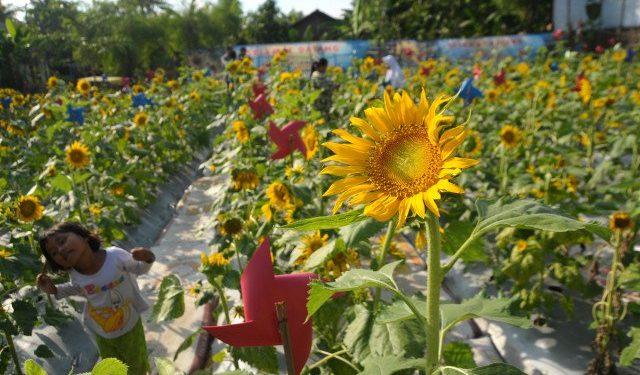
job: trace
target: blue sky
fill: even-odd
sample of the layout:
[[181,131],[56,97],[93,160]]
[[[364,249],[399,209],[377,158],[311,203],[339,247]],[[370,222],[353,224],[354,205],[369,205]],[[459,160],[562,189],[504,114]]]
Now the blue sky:
[[[342,14],[342,9],[346,9],[351,8],[351,0],[326,0],[322,1],[314,0],[276,0],[277,3],[281,10],[287,13],[292,10],[297,10],[307,14],[317,9],[322,11],[335,18],[340,18]],[[240,0],[244,12],[252,11],[258,8],[265,0]],[[30,0],[0,0],[5,5],[9,5],[15,7],[24,7]],[[177,0],[166,0],[176,8],[184,7],[184,3],[189,3],[189,1]],[[84,3],[91,3],[87,0],[80,0]],[[196,1],[201,4],[206,1],[201,0]]]

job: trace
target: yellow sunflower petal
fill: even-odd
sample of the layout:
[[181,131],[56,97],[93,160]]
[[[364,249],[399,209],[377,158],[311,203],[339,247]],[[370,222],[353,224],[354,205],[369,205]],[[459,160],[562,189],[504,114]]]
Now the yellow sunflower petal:
[[349,174],[360,173],[366,172],[364,166],[356,166],[358,165],[352,166],[333,165],[325,167],[321,170],[320,174],[329,174],[339,176],[344,176]]
[[424,202],[422,198],[422,194],[417,194],[410,198],[411,207],[413,212],[417,215],[422,218],[424,218],[426,213],[425,208]]
[[340,193],[350,188],[350,187],[364,183],[369,179],[363,176],[356,176],[352,177],[347,177],[337,181],[332,184],[329,188],[322,196],[329,196],[335,194]]
[[365,147],[369,147],[373,145],[373,143],[369,140],[354,136],[342,129],[336,129],[332,132],[337,135],[341,138],[355,145]]
[[365,110],[365,114],[369,122],[377,131],[382,133],[386,133],[392,130],[390,126],[391,121],[387,113],[384,109],[380,108],[373,107]]
[[446,160],[443,162],[442,167],[443,169],[456,168],[463,169],[467,168],[472,167],[479,164],[479,161],[477,160],[465,158],[454,157]]
[[436,187],[437,187],[439,191],[443,191],[461,194],[462,193],[464,193],[464,189],[463,189],[447,180],[443,179],[441,179],[436,183]]
[[400,202],[398,210],[398,222],[396,227],[398,228],[402,227],[405,223],[407,217],[411,206],[411,198],[405,198]]
[[379,136],[376,130],[366,121],[360,118],[356,117],[351,117],[350,120],[351,123],[358,128],[367,136],[375,140],[379,139]]

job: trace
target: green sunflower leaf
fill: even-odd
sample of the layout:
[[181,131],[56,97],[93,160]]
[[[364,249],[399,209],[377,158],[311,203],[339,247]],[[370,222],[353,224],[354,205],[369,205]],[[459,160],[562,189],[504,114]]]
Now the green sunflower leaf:
[[364,220],[367,218],[363,213],[363,209],[361,209],[335,215],[323,216],[300,220],[279,228],[301,231],[331,229],[339,228]]

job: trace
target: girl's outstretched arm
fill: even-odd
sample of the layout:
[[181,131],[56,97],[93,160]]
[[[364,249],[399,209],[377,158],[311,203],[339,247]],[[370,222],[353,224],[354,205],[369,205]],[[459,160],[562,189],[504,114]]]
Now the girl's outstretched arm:
[[82,295],[82,289],[78,286],[70,282],[55,285],[52,280],[44,273],[40,273],[37,277],[37,284],[39,289],[45,293],[49,294],[53,294],[58,299],[65,298],[74,295]]
[[131,250],[131,254],[123,259],[124,263],[124,269],[128,272],[138,275],[140,275],[148,272],[152,265],[155,260],[155,255],[147,248],[141,247],[137,247]]

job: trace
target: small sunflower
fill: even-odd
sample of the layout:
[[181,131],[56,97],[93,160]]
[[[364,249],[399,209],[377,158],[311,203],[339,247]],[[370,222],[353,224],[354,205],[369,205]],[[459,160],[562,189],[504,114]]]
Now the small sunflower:
[[630,215],[626,212],[616,212],[610,216],[609,225],[610,229],[617,231],[622,231],[629,230],[632,225],[632,221]]
[[289,190],[286,185],[281,182],[273,182],[267,187],[266,194],[269,200],[271,206],[277,209],[281,210],[285,210],[289,208],[292,204],[293,199]]
[[244,122],[242,121],[235,121],[232,123],[232,127],[235,132],[237,140],[241,143],[246,143],[249,139],[249,133],[247,128]]
[[29,222],[36,221],[42,218],[44,211],[44,206],[40,204],[38,198],[32,195],[27,195],[20,197],[16,206],[15,213],[18,219],[23,222]]
[[463,146],[462,152],[465,157],[468,157],[477,155],[481,152],[482,148],[482,144],[481,140],[480,135],[477,131],[471,130],[468,137],[464,143]]
[[354,136],[340,128],[333,132],[350,143],[340,143],[328,142],[323,145],[336,153],[322,162],[334,161],[343,164],[327,166],[320,172],[344,177],[329,187],[324,196],[339,194],[333,210],[335,214],[348,199],[350,205],[365,204],[364,214],[380,221],[386,221],[398,213],[398,226],[403,225],[410,210],[424,219],[425,207],[439,217],[439,211],[435,201],[441,198],[440,192],[463,193],[463,189],[448,181],[464,169],[479,164],[476,160],[452,157],[455,150],[465,139],[467,132],[462,125],[442,131],[443,127],[452,123],[454,118],[439,111],[441,105],[449,102],[454,98],[439,96],[430,107],[423,89],[418,106],[406,93],[394,95],[393,100],[388,94],[384,95],[384,108],[371,107],[365,110],[366,120],[353,116],[350,122],[364,133],[364,138]]
[[133,121],[136,126],[141,127],[147,124],[148,122],[149,117],[148,117],[147,113],[143,112],[139,112],[135,114]]
[[0,251],[0,259],[5,259],[11,256],[12,254],[12,252],[5,248],[1,248]]
[[243,221],[237,218],[227,218],[229,219],[224,219],[220,226],[219,230],[221,235],[226,236],[233,236],[238,234],[242,231],[243,227]]
[[294,265],[299,265],[304,264],[309,257],[317,250],[327,244],[329,236],[326,234],[322,235],[318,229],[314,234],[308,235],[302,237],[303,246],[301,255],[294,261]]
[[232,173],[232,180],[233,186],[235,190],[252,190],[256,188],[259,182],[259,178],[257,174],[253,171],[249,170],[234,170]]
[[520,129],[514,126],[510,125],[504,125],[500,132],[500,139],[503,146],[507,148],[513,148],[517,146],[521,141],[522,133]]
[[305,144],[306,148],[306,153],[305,158],[308,160],[314,157],[318,150],[318,134],[313,124],[308,124],[302,131],[302,139]]
[[52,76],[48,78],[47,82],[47,86],[51,89],[57,87],[58,83],[58,78],[54,76]]
[[87,146],[78,141],[74,141],[71,145],[67,146],[65,150],[66,154],[66,160],[69,165],[73,168],[78,168],[78,169],[86,167],[90,161],[90,153]]
[[201,98],[200,94],[196,91],[191,91],[189,95],[189,100],[193,102],[199,102]]
[[351,266],[360,266],[360,261],[358,252],[353,249],[349,249],[349,250],[336,254],[332,259],[326,262],[325,267],[328,274],[335,278],[339,277],[343,273],[351,268]]
[[91,86],[89,82],[85,79],[79,79],[77,83],[76,88],[81,94],[86,95],[88,94],[91,88]]
[[132,89],[133,93],[135,94],[139,94],[144,92],[145,90],[144,86],[140,84],[135,84]]
[[273,214],[270,206],[269,203],[265,203],[265,204],[261,206],[261,212],[262,214],[265,218],[267,222],[271,222],[273,218]]
[[614,50],[612,57],[613,61],[616,62],[621,62],[625,60],[627,56],[627,51],[624,49],[619,49],[615,51]]
[[592,91],[592,87],[589,81],[585,78],[584,78],[579,81],[579,89],[578,93],[584,105],[588,104],[591,99]]
[[193,72],[192,76],[192,80],[195,81],[199,81],[204,77],[204,73],[200,70],[197,70]]
[[516,248],[519,252],[523,252],[524,251],[528,248],[528,244],[527,241],[521,239],[516,242]]
[[221,267],[229,264],[230,260],[225,257],[222,253],[217,252],[210,255],[209,254],[208,261],[209,265]]

